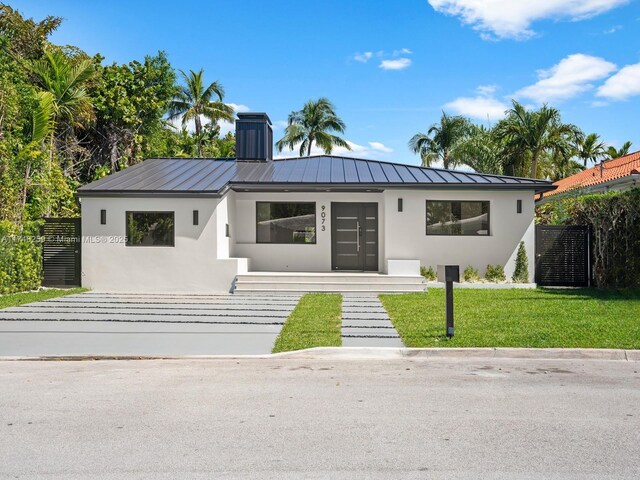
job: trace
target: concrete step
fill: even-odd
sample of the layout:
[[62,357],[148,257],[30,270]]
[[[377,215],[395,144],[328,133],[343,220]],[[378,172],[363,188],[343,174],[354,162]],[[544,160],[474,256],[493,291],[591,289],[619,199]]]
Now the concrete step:
[[421,292],[425,291],[424,285],[416,284],[393,284],[391,285],[379,284],[316,284],[312,283],[308,284],[293,283],[289,284],[277,283],[263,283],[259,284],[245,283],[236,283],[234,293],[243,294],[253,293],[262,294],[269,292],[284,292],[295,293],[318,292],[347,292],[370,293],[394,293]]
[[250,273],[238,275],[235,281],[239,283],[251,282],[302,283],[339,283],[343,284],[358,283],[368,283],[395,284],[416,283],[425,284],[425,279],[421,276],[391,276],[375,273],[371,274],[361,273],[320,273],[298,274],[294,273],[290,274],[284,273]]

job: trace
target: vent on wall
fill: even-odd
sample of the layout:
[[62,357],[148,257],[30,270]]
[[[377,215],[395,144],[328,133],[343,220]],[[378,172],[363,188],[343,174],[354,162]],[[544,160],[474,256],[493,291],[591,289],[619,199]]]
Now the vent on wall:
[[193,210],[193,225],[198,225],[199,223],[199,211],[197,210]]
[[103,209],[101,210],[100,211],[100,224],[102,225],[106,225],[106,211],[107,210]]
[[403,212],[403,200],[402,198],[398,198],[398,212]]
[[522,213],[522,200],[518,199],[520,200],[517,200],[517,213],[520,214]]

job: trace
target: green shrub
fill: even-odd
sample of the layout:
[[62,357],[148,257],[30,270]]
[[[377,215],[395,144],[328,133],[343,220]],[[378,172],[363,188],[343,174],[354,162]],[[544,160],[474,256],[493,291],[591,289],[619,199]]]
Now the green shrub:
[[39,226],[38,222],[32,222],[22,227],[8,221],[0,221],[0,293],[4,294],[36,289],[40,287],[42,270],[41,263],[41,244],[34,240],[38,236]]
[[465,282],[475,282],[480,280],[480,276],[478,270],[469,265],[465,269],[463,273],[463,278]]
[[528,266],[528,259],[525,246],[524,241],[521,241],[517,253],[515,263],[515,268],[514,273],[512,277],[513,281],[519,283],[529,283]]
[[437,275],[433,268],[434,267],[429,266],[428,268],[424,266],[420,266],[420,274],[428,281],[434,281],[437,279]]
[[486,280],[493,282],[498,282],[505,281],[506,279],[503,266],[499,265],[491,266],[493,265],[487,265],[485,276]]

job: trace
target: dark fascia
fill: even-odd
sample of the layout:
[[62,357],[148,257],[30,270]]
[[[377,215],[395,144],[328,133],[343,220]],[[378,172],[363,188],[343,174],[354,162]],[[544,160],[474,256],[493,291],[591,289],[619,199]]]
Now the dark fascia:
[[202,191],[148,191],[142,190],[138,191],[126,190],[86,190],[77,192],[74,196],[77,198],[88,197],[111,197],[115,196],[120,197],[145,197],[168,198],[219,198],[223,196],[224,192]]
[[231,182],[225,190],[229,188],[235,191],[273,192],[292,191],[304,192],[315,191],[330,191],[359,192],[364,191],[379,192],[389,189],[435,189],[439,190],[448,189],[493,190],[533,190],[538,193],[556,190],[557,185],[528,183],[520,184],[508,183],[504,184],[430,183],[409,184],[405,183],[387,183],[383,184],[369,183],[315,183],[311,184],[293,183],[253,183]]
[[102,197],[109,196],[176,198],[219,198],[225,195],[228,190],[258,192],[312,192],[325,191],[348,192],[381,192],[387,189],[438,190],[456,189],[475,190],[505,190],[509,191],[534,190],[536,194],[555,190],[558,186],[550,184],[499,184],[433,183],[429,184],[421,183],[417,184],[397,183],[380,184],[348,183],[315,183],[311,184],[293,183],[251,183],[233,182],[226,185],[219,191],[174,191],[142,190],[138,191],[126,190],[90,190],[80,191],[75,194],[76,197]]

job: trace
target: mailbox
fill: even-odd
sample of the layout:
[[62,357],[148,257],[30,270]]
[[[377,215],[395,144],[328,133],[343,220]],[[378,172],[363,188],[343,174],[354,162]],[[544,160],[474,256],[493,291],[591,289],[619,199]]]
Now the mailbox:
[[439,282],[459,282],[460,277],[459,274],[459,265],[437,265],[437,278]]

